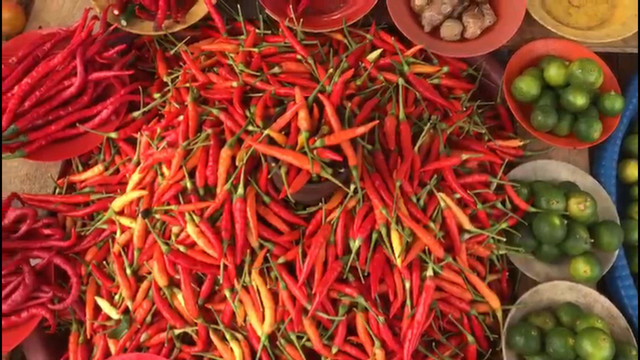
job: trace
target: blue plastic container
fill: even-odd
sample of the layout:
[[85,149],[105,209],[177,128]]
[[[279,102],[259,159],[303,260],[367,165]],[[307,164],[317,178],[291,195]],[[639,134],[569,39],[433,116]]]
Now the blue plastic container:
[[[592,174],[602,185],[611,197],[618,208],[619,213],[623,213],[623,198],[627,194],[621,191],[617,177],[617,165],[619,161],[620,150],[623,139],[628,130],[630,125],[638,115],[638,75],[636,74],[628,86],[625,94],[626,106],[617,129],[609,138],[595,149],[592,166]],[[637,338],[638,335],[638,292],[629,268],[624,249],[621,249],[612,268],[605,274],[605,285],[609,298],[617,305],[629,322]]]

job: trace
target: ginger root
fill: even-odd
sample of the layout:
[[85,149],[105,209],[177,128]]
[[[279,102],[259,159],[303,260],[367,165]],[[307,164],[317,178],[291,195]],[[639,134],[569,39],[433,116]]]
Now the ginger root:
[[424,9],[421,18],[421,22],[423,26],[425,32],[430,32],[437,26],[441,24],[445,20],[449,17],[456,7],[459,6],[462,0],[432,0]]

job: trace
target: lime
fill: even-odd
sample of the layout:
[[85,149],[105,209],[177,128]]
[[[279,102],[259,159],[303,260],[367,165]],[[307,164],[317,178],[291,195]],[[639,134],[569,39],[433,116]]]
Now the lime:
[[621,221],[621,225],[624,232],[624,241],[625,245],[630,246],[638,246],[638,227],[639,225],[637,220],[631,219],[626,219]]
[[550,356],[552,359],[563,360],[571,360],[576,358],[576,354],[574,349],[575,343],[575,334],[569,329],[562,327],[556,327],[547,332],[545,339],[545,348],[546,354]]
[[628,185],[633,184],[638,182],[638,159],[624,159],[619,163],[618,170],[618,176],[621,182]]
[[579,87],[574,86],[570,86],[560,91],[560,96],[559,100],[560,104],[565,110],[576,113],[585,110],[590,105],[591,99],[590,93],[584,89]]
[[524,359],[527,360],[552,360],[552,359],[549,355],[542,353],[544,354],[539,354],[527,356],[524,356]]
[[552,55],[548,55],[546,56],[545,56],[539,61],[538,66],[539,68],[544,69],[548,64],[552,62],[559,61],[565,62],[565,64],[569,63],[565,60],[556,56]]
[[638,352],[637,348],[633,345],[628,343],[622,343],[618,342],[616,345],[616,354],[614,360],[638,360]]
[[580,86],[589,89],[598,89],[602,84],[604,80],[603,70],[596,61],[588,58],[583,58],[573,61],[568,68],[568,80],[571,85]]
[[543,79],[543,73],[541,69],[537,67],[529,67],[522,72],[521,75],[527,75],[532,76],[540,80],[541,82]]
[[567,221],[559,214],[552,212],[542,212],[537,214],[533,220],[531,229],[534,236],[540,243],[554,245],[561,243],[565,238],[567,234]]
[[529,201],[532,192],[531,187],[528,183],[524,182],[516,182],[513,186],[515,191],[520,198],[525,201]]
[[522,249],[524,252],[529,253],[533,252],[538,246],[538,244],[534,237],[531,233],[530,229],[524,224],[520,223],[515,228],[513,232],[511,231],[507,232],[507,237],[510,246]]
[[635,184],[630,187],[629,193],[633,201],[634,200],[638,200],[638,184]]
[[577,305],[570,302],[566,302],[559,305],[555,308],[555,314],[561,325],[570,329],[574,329],[579,318],[584,315],[584,311]]
[[532,127],[538,131],[545,132],[549,132],[557,125],[558,121],[558,114],[556,110],[552,107],[548,105],[540,105],[535,107],[531,114],[530,120]]
[[577,333],[575,341],[575,351],[582,359],[593,360],[611,360],[614,358],[616,350],[615,344],[613,340],[608,334],[597,328],[588,328]]
[[578,119],[574,124],[572,130],[577,139],[583,142],[589,143],[594,142],[598,140],[602,134],[603,130],[603,126],[602,122],[598,119],[590,118],[586,118],[582,119],[578,118]]
[[539,260],[545,263],[552,264],[560,262],[564,256],[562,252],[557,246],[549,244],[541,244],[538,248],[534,250],[533,255]]
[[539,353],[542,348],[542,335],[540,329],[533,325],[527,322],[520,322],[513,325],[508,329],[506,342],[509,349],[521,355],[533,355]]
[[573,256],[579,255],[591,250],[592,244],[591,246],[592,241],[588,229],[585,225],[575,221],[569,220],[567,226],[567,235],[564,241],[561,243],[560,248],[566,255]]
[[633,158],[638,159],[638,135],[637,133],[634,133],[627,135],[623,141],[622,146],[623,153],[628,156]]
[[563,137],[568,136],[571,132],[576,118],[574,114],[567,112],[561,109],[558,113],[558,119],[557,123],[551,131],[554,135]]
[[626,215],[630,218],[636,220],[638,220],[638,201],[636,200],[637,201],[633,201],[628,205]]
[[583,283],[595,283],[600,279],[603,273],[602,267],[597,257],[592,253],[588,252],[572,258],[569,267],[570,273],[574,280]]
[[549,61],[544,67],[542,71],[543,71],[543,77],[546,83],[550,86],[558,88],[563,87],[567,85],[569,80],[569,68],[566,64],[564,60],[557,60],[553,61]]
[[543,309],[541,310],[533,311],[526,317],[527,321],[541,329],[543,332],[547,332],[557,326],[557,320],[553,312],[547,309]]
[[591,313],[586,313],[580,317],[576,323],[575,331],[578,332],[591,327],[599,329],[610,335],[610,329],[608,325],[605,320],[601,317],[595,314]]
[[622,113],[624,109],[625,104],[625,100],[623,96],[614,92],[615,91],[611,91],[600,95],[597,102],[599,111],[606,116],[616,116]]
[[555,109],[558,105],[557,94],[553,89],[548,88],[544,88],[535,103],[535,106],[539,106],[546,105],[550,106]]
[[589,105],[586,109],[576,114],[576,119],[581,119],[579,120],[588,119],[591,121],[600,119],[600,115],[597,108],[593,105]]
[[621,226],[614,221],[608,220],[603,220],[592,226],[590,230],[590,234],[594,241],[594,246],[599,249],[606,252],[613,252],[619,249],[623,242],[624,238],[624,232]]
[[525,103],[529,103],[534,101],[540,96],[542,88],[542,81],[534,76],[528,75],[519,75],[513,82],[511,86],[511,92],[513,96],[517,101]]
[[534,206],[542,210],[546,210],[562,212],[566,210],[567,199],[563,190],[551,184],[537,186],[533,188],[534,196]]
[[629,130],[633,133],[638,133],[639,127],[639,123],[637,118],[633,121],[631,125],[631,130]]
[[555,185],[559,188],[563,190],[567,193],[575,191],[581,191],[581,188],[575,183],[571,181],[563,181]]
[[638,251],[638,247],[636,246],[631,246],[633,247],[629,247],[628,255],[628,259],[630,270],[633,274],[638,274],[638,255],[639,257]]
[[596,218],[598,209],[597,203],[594,197],[590,194],[584,191],[571,191],[566,195],[567,201],[567,211],[570,218],[579,222],[587,224]]

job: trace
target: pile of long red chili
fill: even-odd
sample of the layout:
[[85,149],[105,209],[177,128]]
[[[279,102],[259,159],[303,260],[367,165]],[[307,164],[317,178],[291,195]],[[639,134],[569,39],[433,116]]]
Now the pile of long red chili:
[[116,0],[112,10],[114,15],[119,16],[121,25],[127,27],[130,21],[134,17],[144,20],[154,22],[154,28],[157,30],[162,30],[167,19],[177,22],[182,22],[185,18],[190,9],[194,6],[197,0]]
[[[160,40],[144,37],[138,54],[144,70],[154,69],[158,76],[146,95],[157,100],[140,119],[130,118],[96,150],[73,160],[70,173],[58,181],[59,191],[53,195],[19,195],[23,204],[54,212],[78,235],[75,255],[83,288],[84,312],[74,312],[69,343],[69,359],[101,359],[124,352],[146,352],[179,359],[205,358],[236,359],[477,359],[490,353],[502,320],[502,306],[512,296],[506,266],[500,254],[505,229],[515,224],[527,207],[504,177],[508,162],[524,155],[505,109],[499,105],[483,105],[473,100],[475,78],[464,62],[430,55],[420,47],[408,48],[392,36],[376,28],[308,35],[281,24],[274,31],[246,21],[223,24],[213,7],[214,25]],[[296,194],[323,182],[337,189],[310,207],[291,200]],[[141,121],[141,131],[130,130]]]
[[3,60],[2,79],[2,146],[3,158],[24,157],[49,144],[69,139],[103,126],[109,122],[120,123],[128,102],[140,102],[140,97],[137,93],[140,84],[128,82],[133,71],[128,67],[134,56],[130,45],[126,43],[127,33],[114,32],[115,26],[108,27],[105,13],[101,19],[96,16],[90,17],[87,9],[80,20],[74,27],[56,30],[42,34],[25,46],[8,60]]

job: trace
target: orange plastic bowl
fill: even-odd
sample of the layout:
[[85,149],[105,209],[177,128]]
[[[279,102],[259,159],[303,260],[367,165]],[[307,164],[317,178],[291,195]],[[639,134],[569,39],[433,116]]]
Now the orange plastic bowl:
[[[311,32],[325,32],[340,29],[345,25],[349,25],[359,20],[367,14],[376,4],[378,0],[325,0],[323,1],[311,1],[308,7],[304,10],[300,16],[296,16],[296,21],[300,23],[300,29]],[[269,15],[277,20],[285,20],[291,18],[291,0],[260,0],[260,3]]]
[[507,64],[504,75],[503,82],[505,97],[508,104],[517,121],[529,132],[539,139],[551,145],[564,148],[579,149],[589,148],[606,140],[614,131],[620,120],[620,116],[610,117],[600,116],[603,124],[603,133],[599,139],[592,143],[586,143],[579,140],[572,134],[566,137],[561,137],[535,130],[531,125],[529,120],[532,109],[531,105],[518,103],[512,96],[510,90],[513,80],[529,67],[534,66],[546,55],[553,55],[571,61],[581,58],[589,58],[595,60],[604,71],[604,82],[599,89],[601,93],[613,90],[620,94],[620,88],[616,78],[605,62],[593,52],[584,46],[571,40],[552,38],[547,38],[534,41],[520,48],[511,58]]
[[405,36],[418,45],[422,45],[433,53],[453,57],[472,57],[486,54],[504,45],[516,32],[522,23],[526,12],[527,4],[526,0],[490,0],[490,4],[497,16],[497,20],[495,24],[484,30],[478,38],[471,40],[462,40],[454,42],[441,40],[438,28],[429,33],[425,33],[418,14],[415,13],[411,7],[411,0],[387,0],[387,6],[390,14],[395,24]]

